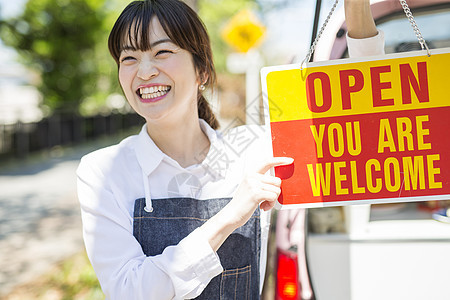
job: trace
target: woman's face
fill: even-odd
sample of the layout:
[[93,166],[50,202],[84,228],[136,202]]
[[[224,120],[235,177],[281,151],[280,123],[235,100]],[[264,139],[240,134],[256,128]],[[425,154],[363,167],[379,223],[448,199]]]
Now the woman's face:
[[166,34],[157,18],[153,17],[151,21],[150,40],[151,50],[146,51],[134,50],[130,45],[126,45],[121,53],[119,63],[119,81],[127,99],[135,111],[146,119],[149,124],[163,120],[184,120],[187,116],[194,117],[197,110],[198,75],[194,67],[192,55],[172,42]]

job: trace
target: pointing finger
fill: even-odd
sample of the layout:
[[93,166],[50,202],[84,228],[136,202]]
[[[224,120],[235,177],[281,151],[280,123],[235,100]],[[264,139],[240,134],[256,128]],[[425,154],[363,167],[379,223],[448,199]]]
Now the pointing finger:
[[289,165],[293,163],[294,161],[294,159],[289,157],[274,157],[268,160],[257,169],[257,172],[261,174],[264,174],[273,167],[278,166],[285,165]]

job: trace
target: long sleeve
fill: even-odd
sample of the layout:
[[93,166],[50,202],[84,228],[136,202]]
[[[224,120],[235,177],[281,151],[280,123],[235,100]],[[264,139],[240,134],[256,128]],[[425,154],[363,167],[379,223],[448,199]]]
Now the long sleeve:
[[347,42],[349,55],[351,58],[355,58],[367,56],[381,55],[385,53],[384,50],[385,43],[384,40],[384,35],[383,31],[379,30],[377,35],[369,38],[358,39],[352,38],[347,35]]
[[102,170],[98,165],[95,157],[89,156],[83,158],[77,171],[78,181],[78,192],[81,209],[83,225],[83,234],[88,255],[107,299],[174,299],[191,298],[200,294],[212,278],[223,271],[218,257],[207,242],[201,235],[197,229],[182,240],[178,245],[167,247],[162,254],[152,257],[148,257],[144,254],[140,245],[133,235],[133,221],[128,211],[121,202],[116,199],[114,187],[109,184],[110,176],[114,176],[113,172]]

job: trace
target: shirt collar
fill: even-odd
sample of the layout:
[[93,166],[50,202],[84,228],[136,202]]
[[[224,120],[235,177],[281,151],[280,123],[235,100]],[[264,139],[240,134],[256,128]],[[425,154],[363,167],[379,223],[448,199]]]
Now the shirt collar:
[[135,152],[139,163],[143,171],[147,176],[153,172],[161,162],[165,154],[159,149],[151,138],[148,134],[147,129],[147,124],[144,124],[137,138],[137,144],[135,148]]
[[[139,163],[144,173],[148,176],[156,169],[163,160],[174,161],[160,150],[148,134],[146,125],[145,123],[137,137],[137,143],[135,148],[135,152]],[[208,138],[210,142],[210,148],[204,150],[208,152],[206,157],[201,164],[213,177],[224,176],[226,169],[228,165],[225,166],[226,161],[223,161],[224,150],[224,146],[216,131],[210,127],[208,123],[202,119],[199,119],[200,126],[202,130]]]

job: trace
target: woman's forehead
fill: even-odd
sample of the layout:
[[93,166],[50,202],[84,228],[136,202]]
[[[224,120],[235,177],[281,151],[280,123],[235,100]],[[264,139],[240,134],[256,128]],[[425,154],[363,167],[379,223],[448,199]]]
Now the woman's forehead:
[[151,20],[148,24],[148,26],[145,26],[146,24],[140,20],[134,20],[123,33],[121,45],[122,50],[129,49],[133,49],[148,50],[157,45],[163,43],[171,43],[175,44],[168,35],[165,31],[157,17],[153,16]]

